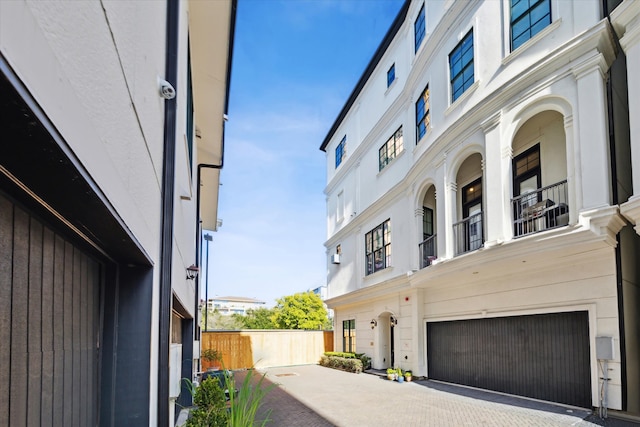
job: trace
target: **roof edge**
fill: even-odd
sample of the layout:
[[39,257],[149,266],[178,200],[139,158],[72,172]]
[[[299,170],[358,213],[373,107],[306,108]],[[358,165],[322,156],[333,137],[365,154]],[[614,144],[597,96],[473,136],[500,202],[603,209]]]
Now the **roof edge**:
[[352,106],[366,83],[394,38],[403,24],[405,20],[411,0],[406,0],[397,15],[392,24],[357,83],[323,141],[320,147],[320,151],[325,151],[326,147],[349,110]]

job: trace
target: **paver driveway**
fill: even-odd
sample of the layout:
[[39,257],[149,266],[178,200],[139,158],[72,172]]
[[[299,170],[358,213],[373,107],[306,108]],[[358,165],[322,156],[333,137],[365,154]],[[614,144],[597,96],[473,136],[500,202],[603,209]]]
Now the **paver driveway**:
[[265,406],[273,410],[271,426],[326,426],[330,425],[350,427],[369,426],[573,426],[583,427],[600,425],[631,426],[635,424],[611,420],[605,423],[591,415],[589,411],[581,409],[570,409],[562,406],[509,397],[431,382],[398,383],[367,374],[357,375],[315,365],[292,366],[265,369],[267,379],[280,385],[279,390],[265,401]]

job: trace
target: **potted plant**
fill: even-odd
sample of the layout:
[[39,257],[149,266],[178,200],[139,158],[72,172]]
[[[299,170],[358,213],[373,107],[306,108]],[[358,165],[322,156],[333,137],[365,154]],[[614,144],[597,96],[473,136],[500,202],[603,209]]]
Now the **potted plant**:
[[222,353],[220,351],[213,349],[206,349],[202,351],[201,356],[202,359],[210,363],[208,370],[221,370]]
[[388,368],[387,371],[387,376],[389,380],[395,380],[397,375],[396,370],[393,368]]
[[408,383],[409,382],[412,380],[412,375],[411,371],[406,371],[404,374],[405,379]]
[[399,383],[403,383],[404,382],[404,378],[403,373],[400,367],[399,369],[398,367],[397,372],[397,380]]

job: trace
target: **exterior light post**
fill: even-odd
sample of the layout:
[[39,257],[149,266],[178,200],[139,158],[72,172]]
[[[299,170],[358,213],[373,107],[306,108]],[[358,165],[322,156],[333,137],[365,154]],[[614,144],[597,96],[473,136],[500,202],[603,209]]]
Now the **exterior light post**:
[[204,328],[205,332],[208,331],[208,292],[209,288],[208,284],[209,274],[209,242],[212,241],[212,234],[204,234],[204,238],[206,242],[206,267],[205,290],[205,324]]

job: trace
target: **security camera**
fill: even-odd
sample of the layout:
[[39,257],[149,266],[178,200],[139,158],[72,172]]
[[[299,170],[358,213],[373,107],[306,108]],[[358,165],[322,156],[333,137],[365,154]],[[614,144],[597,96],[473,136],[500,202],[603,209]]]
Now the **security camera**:
[[168,81],[164,80],[159,80],[159,92],[160,96],[168,100],[175,98],[176,94],[176,92],[174,88]]

